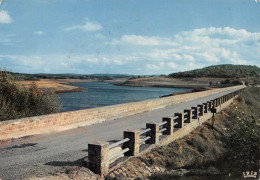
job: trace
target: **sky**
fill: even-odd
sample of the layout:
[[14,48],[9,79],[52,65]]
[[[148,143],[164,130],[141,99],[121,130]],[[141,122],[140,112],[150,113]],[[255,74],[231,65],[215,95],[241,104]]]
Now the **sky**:
[[0,68],[22,73],[53,73],[102,74],[106,73],[115,74],[130,74],[141,75],[164,74],[195,69],[211,65],[224,64],[240,64],[260,66],[260,0],[65,0],[0,0]]

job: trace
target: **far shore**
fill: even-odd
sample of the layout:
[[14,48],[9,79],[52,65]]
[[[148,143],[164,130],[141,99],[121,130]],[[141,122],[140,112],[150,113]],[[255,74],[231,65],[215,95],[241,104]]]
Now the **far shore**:
[[[162,77],[144,77],[146,78],[128,79],[123,78],[117,79],[101,81],[113,84],[119,86],[145,87],[150,87],[173,88],[188,88],[192,89],[190,92],[200,91],[212,89],[209,85],[210,82],[214,83],[218,82],[222,80],[221,78],[188,78],[178,79]],[[71,85],[71,83],[77,83],[96,82],[100,82],[98,79],[40,79],[40,81],[20,81],[21,84],[26,87],[30,87],[33,82],[35,82],[39,89],[44,89],[51,90],[58,94],[59,93],[84,92],[87,89]],[[170,94],[173,95],[175,94]]]
[[181,78],[181,79],[162,77],[146,77],[144,78],[139,78],[135,79],[127,80],[123,82],[111,82],[112,84],[120,86],[124,86],[143,87],[155,87],[174,88],[189,88],[197,90],[202,89],[211,89],[209,86],[210,82],[215,83],[220,81],[224,79],[222,78]]
[[72,83],[80,83],[91,82],[95,82],[94,80],[90,80],[72,79],[40,79],[40,81],[20,81],[21,84],[26,87],[30,87],[33,83],[35,83],[39,89],[49,90],[53,91],[57,94],[62,93],[81,92],[85,91],[87,89],[75,86],[69,85]]

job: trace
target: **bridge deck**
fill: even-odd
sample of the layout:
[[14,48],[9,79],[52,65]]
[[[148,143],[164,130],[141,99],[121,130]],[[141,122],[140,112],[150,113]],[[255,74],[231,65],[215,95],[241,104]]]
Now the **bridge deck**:
[[64,166],[69,166],[78,165],[82,158],[86,158],[88,143],[95,141],[105,141],[118,140],[123,138],[123,130],[130,129],[139,130],[144,127],[147,122],[154,123],[162,122],[162,117],[172,116],[176,112],[183,112],[184,109],[188,109],[199,104],[201,104],[239,89],[234,89],[205,97],[201,97],[191,101],[159,109],[144,113],[121,118],[119,119],[81,128],[74,129],[52,134],[39,135],[18,139],[4,145],[0,146],[0,179],[16,179],[40,175],[44,175],[62,170]]

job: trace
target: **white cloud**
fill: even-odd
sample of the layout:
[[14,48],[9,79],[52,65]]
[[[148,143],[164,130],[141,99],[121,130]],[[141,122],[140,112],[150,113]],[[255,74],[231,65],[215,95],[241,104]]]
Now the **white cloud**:
[[185,54],[183,56],[184,59],[190,61],[194,61],[195,60],[193,56]]
[[44,35],[46,33],[42,31],[37,31],[35,32],[34,33],[34,34],[39,35]]
[[157,65],[153,64],[146,64],[146,68],[148,68],[150,70],[158,70],[159,68]]
[[207,62],[211,62],[216,63],[220,62],[220,59],[218,57],[217,58],[215,54],[206,52],[202,52],[204,53],[199,53],[197,54],[199,58],[200,57],[204,59],[202,60],[205,60]]
[[104,64],[110,64],[111,62],[111,60],[105,57],[102,59]]
[[148,58],[156,59],[160,60],[164,59],[177,60],[181,60],[182,58],[178,53],[177,54],[175,49],[160,50],[162,49],[155,49],[151,52],[149,52],[141,53],[141,54]]
[[112,42],[106,44],[118,45],[116,44],[126,44],[137,45],[154,46],[172,46],[177,45],[169,38],[165,38],[154,36],[150,37],[146,36],[128,35],[124,35],[118,39],[113,39]]
[[100,23],[92,22],[88,21],[88,19],[85,20],[87,20],[85,24],[83,25],[77,25],[65,28],[64,30],[67,31],[75,30],[90,31],[97,31],[102,29],[103,28],[102,25],[98,24]]
[[120,65],[124,64],[121,60],[117,59],[114,59],[113,62],[115,65]]
[[88,57],[87,59],[86,57],[86,62],[94,63],[98,63],[99,61],[99,59],[95,57]]
[[[187,32],[181,32],[170,39],[171,44],[177,44],[173,46],[165,46],[166,42],[158,41],[166,38],[156,37],[157,41],[162,43],[155,48],[148,45],[142,45],[142,47],[138,44],[144,44],[156,39],[147,37],[148,41],[139,42],[130,44],[130,52],[122,50],[120,53],[96,54],[91,54],[75,55],[71,54],[69,59],[64,55],[44,55],[38,56],[0,55],[0,63],[2,67],[10,68],[14,71],[34,73],[32,72],[55,73],[83,73],[81,74],[98,73],[147,74],[168,74],[174,72],[189,70],[216,64],[225,64],[229,63],[236,64],[260,65],[259,59],[260,55],[260,33],[252,33],[245,30],[238,30],[230,28],[210,28],[206,29],[202,28]],[[50,59],[55,59],[55,61],[50,61]],[[128,41],[124,40],[125,45]]]
[[172,61],[177,65],[172,67],[177,71],[188,70],[205,66],[217,64],[227,64],[225,63],[239,64],[260,65],[259,59],[260,55],[260,32],[249,32],[243,29],[235,29],[228,27],[222,28],[218,28],[212,27],[208,28],[197,29],[190,31],[186,31],[176,34],[172,40],[172,44],[178,44],[173,47],[168,48],[166,47],[159,46],[155,49],[148,51],[139,53],[143,56],[155,62],[158,61],[168,62]]
[[174,69],[178,66],[174,63],[172,62],[168,63],[167,62],[167,66],[173,69]]
[[12,19],[7,11],[1,10],[0,11],[0,23],[7,24],[12,23],[13,20]]

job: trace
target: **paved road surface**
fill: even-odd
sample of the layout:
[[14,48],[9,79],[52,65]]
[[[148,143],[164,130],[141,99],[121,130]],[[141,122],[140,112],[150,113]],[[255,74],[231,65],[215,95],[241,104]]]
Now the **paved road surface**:
[[18,179],[40,175],[44,175],[63,170],[63,166],[68,166],[79,165],[82,159],[87,156],[87,144],[97,140],[104,141],[118,140],[122,138],[123,131],[127,129],[139,129],[144,128],[147,122],[161,122],[162,117],[172,116],[176,112],[183,112],[184,108],[189,108],[221,96],[228,93],[232,92],[232,90],[228,91],[200,98],[187,102],[163,108],[140,114],[122,118],[86,127],[74,129],[52,134],[38,135],[20,139],[10,143],[0,146],[0,179],[5,180],[11,180]]

